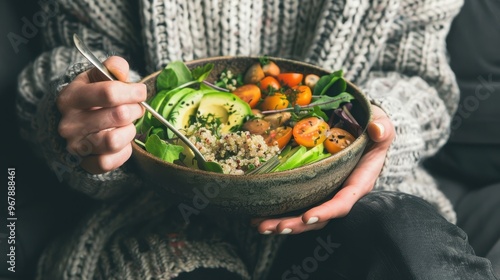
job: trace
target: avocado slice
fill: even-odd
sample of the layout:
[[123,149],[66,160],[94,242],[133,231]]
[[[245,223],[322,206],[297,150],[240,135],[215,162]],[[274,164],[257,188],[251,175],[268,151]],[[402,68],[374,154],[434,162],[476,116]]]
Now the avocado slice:
[[[197,110],[201,100],[205,92],[198,90],[194,91],[190,92],[180,99],[177,103],[172,109],[167,119],[175,128],[180,129],[186,129],[194,122]],[[169,138],[172,138],[174,134],[170,131],[168,131]]]
[[171,91],[168,95],[163,101],[163,105],[160,109],[159,113],[166,118],[169,117],[169,116],[173,109],[179,102],[181,100],[187,95],[197,90],[190,88],[182,88],[182,89]]
[[219,119],[221,123],[226,125],[222,127],[221,134],[223,134],[238,130],[247,118],[249,116],[253,114],[248,103],[242,100],[237,96],[228,92],[215,91],[204,94],[200,102],[200,104],[197,110],[196,117],[199,118],[208,120],[213,119]]
[[[160,109],[163,103],[169,92],[167,90],[163,90],[159,92],[147,103],[154,109],[157,113]],[[160,122],[153,117],[151,113],[147,112],[146,111],[144,118],[144,124],[147,126],[159,126]]]

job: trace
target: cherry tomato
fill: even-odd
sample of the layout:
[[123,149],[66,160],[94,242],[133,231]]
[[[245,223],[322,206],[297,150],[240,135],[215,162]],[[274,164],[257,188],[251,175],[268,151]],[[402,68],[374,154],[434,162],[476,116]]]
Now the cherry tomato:
[[281,88],[281,86],[277,79],[272,76],[266,76],[266,77],[262,79],[259,83],[260,90],[265,94],[269,93],[271,87],[274,91],[277,91]]
[[268,146],[272,146],[276,144],[277,144],[280,149],[284,148],[288,143],[291,139],[292,135],[292,128],[290,127],[279,127],[273,130],[272,130],[265,136],[265,140]]
[[305,85],[300,85],[302,86],[297,86],[293,87],[293,89],[289,91],[288,97],[292,104],[293,105],[300,105],[302,106],[310,104],[312,99],[312,93],[311,88]]
[[280,73],[277,77],[278,81],[284,86],[293,87],[298,85],[302,82],[303,76],[303,74],[299,73]]
[[265,99],[261,102],[259,106],[262,111],[273,110],[277,110],[287,108],[289,104],[289,100],[288,100],[286,95],[281,93],[275,93],[272,95],[270,95],[264,98]]
[[334,154],[342,150],[351,144],[355,139],[355,137],[347,131],[343,129],[339,128],[332,128],[328,131],[327,135],[327,139],[324,141],[324,145],[326,149],[329,153]]
[[238,87],[235,91],[234,89],[233,94],[237,95],[238,97],[249,104],[251,108],[255,108],[259,102],[261,98],[261,92],[260,88],[256,85],[252,84],[248,84]]
[[323,119],[316,117],[308,117],[297,122],[293,128],[293,136],[295,140],[298,144],[306,147],[311,148],[324,142],[327,136],[327,132],[330,128],[328,124]]

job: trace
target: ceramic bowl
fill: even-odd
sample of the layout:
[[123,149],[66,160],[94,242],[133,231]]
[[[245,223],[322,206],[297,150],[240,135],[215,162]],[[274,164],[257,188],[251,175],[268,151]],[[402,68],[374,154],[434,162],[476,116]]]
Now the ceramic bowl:
[[[245,175],[229,175],[203,171],[165,162],[150,154],[134,142],[132,159],[141,175],[159,194],[167,199],[174,199],[178,201],[179,211],[190,214],[197,214],[201,211],[223,213],[229,215],[245,215],[254,217],[284,215],[310,207],[329,199],[339,188],[358,162],[369,140],[366,131],[366,125],[371,118],[370,103],[364,94],[351,82],[347,81],[348,87],[347,91],[355,96],[352,113],[365,131],[350,145],[340,152],[325,159],[309,165],[286,171],[263,174]],[[206,81],[213,82],[224,69],[230,69],[235,73],[242,73],[252,64],[258,61],[258,57],[214,57],[186,62],[187,67],[191,68],[208,63],[214,63],[214,68]],[[312,65],[292,60],[270,57],[270,59],[276,62],[283,72],[290,71],[305,73],[314,73],[318,75],[330,74],[330,72]],[[159,72],[155,72],[142,80],[148,85],[149,95],[155,94],[155,81]]]

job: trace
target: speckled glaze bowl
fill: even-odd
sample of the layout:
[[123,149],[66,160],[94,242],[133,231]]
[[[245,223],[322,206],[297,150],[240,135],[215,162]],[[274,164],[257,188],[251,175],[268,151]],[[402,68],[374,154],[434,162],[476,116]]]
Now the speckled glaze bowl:
[[[371,118],[371,111],[369,102],[364,94],[354,85],[348,81],[348,91],[356,97],[352,113],[365,130],[350,146],[338,153],[318,162],[291,170],[266,174],[244,175],[231,175],[214,173],[190,168],[165,162],[148,153],[134,142],[132,159],[137,169],[142,175],[159,194],[169,200],[174,199],[178,201],[179,209],[186,214],[197,214],[203,211],[221,214],[257,217],[262,216],[271,216],[287,214],[307,208],[329,199],[339,188],[358,162],[369,140],[366,131],[366,125]],[[187,62],[185,63],[191,68],[208,63],[214,63],[214,68],[206,81],[213,82],[224,69],[230,69],[234,73],[242,73],[252,64],[258,61],[258,57],[214,57]],[[313,73],[319,75],[330,74],[330,72],[312,65],[286,59],[270,57],[280,67],[282,72],[292,71],[304,73]],[[159,71],[142,79],[148,86],[149,95],[155,95],[155,82]]]

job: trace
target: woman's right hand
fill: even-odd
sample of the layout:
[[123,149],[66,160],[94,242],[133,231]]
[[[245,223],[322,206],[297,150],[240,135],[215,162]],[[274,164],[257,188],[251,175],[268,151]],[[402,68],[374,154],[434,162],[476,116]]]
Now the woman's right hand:
[[103,63],[108,69],[119,81],[110,81],[95,68],[80,74],[62,90],[57,100],[57,106],[62,116],[58,129],[59,133],[67,142],[67,148],[70,153],[81,157],[80,166],[91,174],[99,174],[114,170],[122,165],[130,158],[132,151],[131,142],[137,133],[133,122],[144,114],[144,108],[138,103],[145,101],[147,94],[145,85],[141,83],[128,83],[129,65],[123,58],[112,56]]

